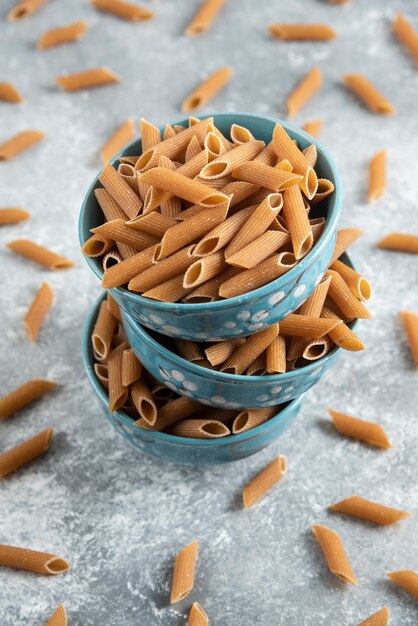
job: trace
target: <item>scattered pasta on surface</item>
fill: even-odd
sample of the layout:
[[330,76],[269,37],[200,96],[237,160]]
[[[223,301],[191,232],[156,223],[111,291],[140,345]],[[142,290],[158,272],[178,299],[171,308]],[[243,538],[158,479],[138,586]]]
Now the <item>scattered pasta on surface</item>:
[[63,604],[61,604],[56,609],[47,623],[46,626],[67,626],[67,616],[65,608]]
[[277,23],[275,24],[271,24],[267,27],[273,37],[279,39],[286,41],[325,41],[333,39],[337,36],[337,33],[329,26],[325,24],[297,24]]
[[0,420],[6,419],[12,416],[16,413],[47,393],[53,390],[57,387],[57,383],[48,380],[38,379],[29,380],[29,381],[0,398]]
[[24,319],[24,325],[30,341],[35,342],[37,338],[40,329],[49,310],[52,305],[53,297],[53,292],[48,283],[44,282],[39,289]]
[[358,626],[387,626],[389,623],[389,610],[386,606],[369,617],[365,620],[358,624]]
[[0,479],[19,469],[23,466],[31,462],[47,452],[51,443],[53,431],[50,427],[31,438],[0,455]]
[[393,24],[393,31],[395,35],[398,39],[407,49],[413,58],[418,62],[418,32],[413,27],[410,23],[401,13],[397,13],[395,20]]
[[62,90],[70,92],[97,87],[120,82],[120,77],[106,67],[101,67],[66,75],[56,77],[54,81]]
[[12,103],[19,103],[23,101],[23,99],[19,91],[15,86],[10,83],[0,82],[0,101]]
[[287,471],[287,461],[285,455],[281,455],[276,458],[244,486],[242,494],[244,508],[249,508],[253,506],[264,496],[271,490],[273,486],[281,480]]
[[390,525],[407,518],[412,514],[370,501],[358,496],[353,496],[330,506],[330,510],[366,520],[381,525]]
[[12,137],[8,140],[0,144],[0,160],[8,160],[16,156],[26,150],[40,141],[45,137],[45,133],[34,130],[26,130],[28,131],[23,131]]
[[170,604],[173,604],[185,598],[193,590],[197,554],[199,546],[199,541],[196,540],[185,547],[178,553],[175,560],[173,576],[170,599]]
[[207,615],[201,606],[198,602],[194,602],[190,611],[187,626],[209,626],[209,619]]
[[122,124],[111,136],[103,146],[100,152],[101,157],[103,162],[106,163],[128,143],[135,137],[135,127],[132,119],[129,119]]
[[330,409],[327,409],[335,426],[340,433],[345,436],[360,440],[370,445],[386,449],[390,448],[391,446],[390,442],[383,428],[378,424],[359,419]]
[[38,41],[37,46],[38,49],[45,49],[58,46],[66,43],[78,41],[84,37],[88,28],[88,23],[85,19],[71,24],[66,26],[55,28],[44,33]]
[[418,573],[412,570],[398,570],[387,574],[388,578],[394,583],[402,588],[410,594],[418,598]]
[[184,101],[182,105],[182,111],[185,113],[195,112],[201,108],[219,92],[231,79],[233,71],[231,67],[225,67],[215,71],[211,75],[195,88],[192,92]]
[[21,239],[10,242],[6,246],[17,254],[18,254],[50,270],[68,269],[75,264],[71,261],[29,240]]
[[368,201],[373,202],[383,195],[386,188],[386,151],[384,150],[377,152],[371,160],[369,166],[369,180]]
[[2,544],[0,547],[0,566],[8,567],[15,569],[28,571],[34,573],[48,575],[57,575],[69,570],[70,566],[64,559],[58,556],[29,549]]
[[312,136],[316,138],[319,135],[322,128],[323,124],[322,120],[318,119],[319,120],[313,120],[305,123],[303,127],[303,130]]
[[0,226],[13,224],[17,224],[30,218],[31,214],[24,209],[11,207],[12,208],[0,208]]
[[414,235],[406,233],[393,232],[388,235],[381,240],[377,243],[377,247],[381,249],[418,254],[418,235]]
[[344,549],[342,541],[338,533],[327,527],[317,524],[312,526],[313,532],[320,546],[328,566],[329,570],[343,582],[356,585],[357,581],[354,573],[349,562]]
[[197,36],[209,29],[212,25],[216,17],[224,5],[226,0],[203,0],[202,3],[197,12],[185,30],[185,34],[189,36]]
[[23,0],[8,12],[7,19],[10,21],[17,21],[26,18],[46,4],[47,0]]
[[384,115],[395,113],[395,109],[393,106],[378,90],[367,78],[359,74],[348,74],[344,76],[344,81],[347,87],[373,112]]
[[302,80],[290,94],[287,99],[287,108],[289,117],[294,117],[315,94],[321,87],[323,82],[321,70],[317,67],[314,67]]
[[418,364],[418,314],[413,312],[407,311],[401,311],[400,315],[405,329],[406,334],[412,357],[415,363]]
[[155,14],[150,10],[133,3],[122,0],[91,0],[91,4],[100,11],[106,12],[128,21],[145,21],[153,18]]

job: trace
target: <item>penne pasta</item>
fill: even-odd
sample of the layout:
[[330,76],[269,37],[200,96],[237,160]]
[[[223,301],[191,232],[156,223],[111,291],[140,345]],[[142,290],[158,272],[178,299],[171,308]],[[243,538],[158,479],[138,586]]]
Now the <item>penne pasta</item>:
[[154,12],[150,10],[124,0],[91,0],[92,5],[97,9],[114,15],[122,19],[130,21],[142,21],[154,18]]
[[183,286],[187,288],[195,288],[226,270],[228,266],[226,262],[223,250],[221,250],[211,255],[206,256],[195,261],[189,266],[184,275],[183,282]]
[[62,90],[71,92],[86,89],[92,88],[120,82],[120,77],[106,67],[101,67],[79,72],[55,77],[54,81]]
[[180,421],[171,426],[169,430],[170,434],[177,436],[195,439],[218,439],[230,435],[230,431],[228,427],[221,422],[214,419],[206,419],[188,419]]
[[314,167],[316,163],[317,159],[317,151],[316,146],[313,144],[303,150],[302,152],[309,165],[309,166]]
[[357,580],[346,555],[341,539],[338,533],[324,526],[315,524],[312,527],[313,532],[320,546],[328,566],[329,570],[343,582],[356,585]]
[[159,238],[132,228],[123,221],[125,220],[117,219],[103,224],[95,228],[90,231],[94,234],[102,235],[118,243],[121,242],[129,245],[137,251],[142,251],[153,246],[158,243]]
[[222,284],[230,278],[241,272],[238,268],[230,267],[229,268],[217,276],[198,287],[186,295],[183,302],[193,302],[197,303],[206,302],[211,302],[220,299],[219,294],[219,289]]
[[250,508],[260,500],[275,484],[281,480],[286,473],[287,469],[287,464],[286,457],[282,455],[276,458],[252,479],[245,486],[243,490],[243,504],[244,508]]
[[[325,276],[331,276],[332,278],[329,287],[328,294],[342,312],[348,318],[371,318],[372,316],[363,305],[356,297],[340,274],[334,270],[328,270]],[[367,289],[365,286],[363,289],[367,296]]]
[[289,117],[294,117],[322,86],[322,73],[318,67],[314,67],[302,80],[290,94],[287,99],[287,108]]
[[294,255],[297,260],[303,258],[313,246],[313,238],[312,229],[307,215],[305,210],[301,191],[299,187],[295,185],[283,193],[283,215],[290,233],[291,242]]
[[166,302],[176,302],[181,300],[193,289],[184,287],[183,280],[183,274],[180,274],[150,289],[143,293],[143,297],[145,297],[159,301]]
[[39,398],[56,388],[57,384],[56,382],[40,379],[33,379],[25,383],[19,387],[0,398],[0,420],[7,419]]
[[33,13],[41,8],[45,4],[47,0],[21,0],[17,5],[8,12],[7,17],[8,21],[17,21],[25,18],[29,16]]
[[400,315],[403,323],[411,353],[413,359],[416,364],[418,364],[418,314],[408,311],[401,311]]
[[362,229],[350,228],[345,228],[337,231],[336,242],[332,258],[331,257],[330,265],[332,265],[363,233]]
[[255,140],[255,138],[250,131],[246,128],[237,124],[232,124],[231,126],[230,133],[231,139],[234,144],[238,145],[250,142]]
[[363,76],[359,74],[346,74],[344,77],[344,81],[347,87],[373,112],[381,114],[391,114],[395,113],[395,109],[391,103]]
[[47,452],[50,446],[53,433],[52,429],[48,428],[35,436],[12,449],[0,455],[0,479],[19,469],[23,466],[31,462]]
[[44,33],[38,41],[37,46],[38,49],[45,49],[71,42],[77,41],[84,37],[88,27],[88,22],[84,19],[63,27],[55,28]]
[[346,350],[353,351],[359,351],[365,349],[364,345],[354,332],[328,307],[324,306],[321,313],[321,317],[328,319],[336,319],[342,322],[329,331],[328,335],[336,345]]
[[369,178],[368,201],[370,203],[382,196],[386,188],[386,150],[381,150],[372,157],[369,166]]
[[0,82],[0,101],[12,103],[19,103],[23,101],[23,99],[20,93],[16,87],[10,83]]
[[103,146],[101,149],[100,154],[101,158],[104,163],[108,162],[114,155],[121,151],[123,147],[133,139],[135,135],[135,127],[132,119],[128,119],[120,125]]
[[30,213],[23,209],[19,208],[0,208],[0,226],[14,224],[22,222],[31,217]]
[[333,345],[332,341],[329,337],[325,336],[323,338],[314,340],[310,340],[304,348],[302,355],[302,359],[307,362],[315,361],[324,357],[331,349]]
[[193,362],[203,359],[203,354],[199,344],[193,341],[181,339],[175,340],[175,344],[180,355],[180,356],[188,361]]
[[[185,156],[185,164],[192,160],[194,158],[198,156],[202,151],[199,140],[198,140],[197,136],[193,136],[188,145],[186,149]],[[214,134],[209,132],[205,139],[204,143],[204,147],[209,153],[209,148],[207,148],[207,137]]]
[[15,569],[28,571],[33,573],[51,575],[58,575],[70,569],[69,564],[62,558],[55,555],[18,547],[1,544],[0,547],[0,566],[8,567]]
[[374,446],[387,449],[391,447],[389,440],[383,428],[378,424],[366,421],[328,409],[330,415],[335,426],[340,433],[348,437],[354,438]]
[[116,318],[111,313],[106,302],[104,299],[101,303],[99,311],[92,335],[92,343],[95,353],[102,358],[107,358],[109,355],[111,344],[115,333],[117,322]]
[[129,219],[134,219],[140,212],[142,208],[142,202],[138,196],[118,173],[110,163],[106,163],[99,178],[99,180],[106,190],[120,207],[123,207],[123,211]]
[[128,223],[133,229],[145,232],[159,238],[162,237],[167,229],[177,224],[176,220],[172,218],[157,212],[158,211],[153,211],[145,215],[141,215]]
[[296,144],[292,140],[285,130],[280,124],[276,124],[273,133],[273,147],[279,159],[285,159],[289,161],[293,168],[292,173],[303,176],[299,184],[306,197],[310,200],[314,197],[318,189],[318,181],[316,173],[313,168],[309,163],[305,155],[301,152]]
[[232,434],[239,434],[252,429],[262,424],[274,416],[277,411],[277,407],[267,407],[269,408],[253,409],[247,409],[239,413],[234,419],[232,426]]
[[[189,246],[178,251],[160,261],[152,263],[147,267],[142,268],[129,282],[128,287],[131,291],[145,292],[167,281],[176,277],[181,273],[187,270],[194,261],[193,254],[193,246]],[[159,247],[156,248],[155,256],[158,256]]]
[[199,9],[185,30],[185,34],[189,36],[194,36],[199,35],[210,28],[215,18],[225,3],[225,0],[203,0]]
[[334,328],[342,322],[336,319],[325,319],[317,317],[309,317],[305,315],[295,314],[290,314],[280,322],[280,333],[284,335],[289,335],[293,337],[304,337],[318,339],[329,333]]
[[51,270],[67,269],[73,266],[73,262],[29,240],[20,239],[7,244],[7,247],[16,253]]
[[418,573],[414,571],[410,570],[400,570],[388,573],[387,575],[389,579],[397,585],[401,587],[405,590],[410,594],[418,598]]
[[[172,221],[171,225],[175,224],[174,218],[181,213],[182,209],[182,204],[181,199],[170,194],[166,199],[160,201],[160,206],[161,214],[165,217],[169,217]],[[165,167],[172,171],[176,171],[176,167],[174,163],[164,155],[161,155],[158,165],[161,167]]]
[[391,233],[378,242],[377,247],[381,249],[412,253],[418,254],[418,235],[414,235],[395,232]]
[[244,375],[251,376],[264,376],[266,373],[266,349],[254,360],[250,364],[246,370]]
[[253,268],[241,271],[226,280],[220,286],[219,291],[219,295],[225,298],[234,297],[253,290],[271,282],[291,269],[296,264],[296,260],[293,254],[288,252],[273,255]]
[[180,397],[170,401],[158,410],[157,420],[152,426],[143,419],[136,420],[135,425],[140,427],[159,431],[163,430],[198,411],[202,407],[198,403],[185,397]]
[[289,241],[289,234],[276,230],[267,230],[267,231],[227,258],[228,263],[234,266],[245,269],[251,269],[269,257],[270,257],[281,248]]
[[337,272],[344,280],[358,300],[367,301],[371,298],[371,287],[369,281],[350,267],[337,259],[330,267],[330,269]]
[[209,620],[207,615],[203,609],[198,602],[194,602],[191,608],[189,615],[187,626],[209,626]]
[[223,363],[234,353],[236,349],[244,344],[246,340],[243,338],[237,338],[235,339],[231,339],[212,344],[207,348],[205,348],[205,354],[212,367]]
[[114,247],[114,241],[104,236],[99,234],[95,234],[86,241],[82,247],[81,252],[85,255],[91,258],[96,258],[101,256],[105,254],[109,251]]
[[190,179],[177,171],[172,171],[162,167],[158,167],[147,170],[142,176],[143,182],[154,185],[158,188],[168,191],[181,198],[204,207],[215,207],[228,200],[227,196],[221,192],[215,191],[203,184]]
[[153,397],[146,382],[142,378],[135,381],[130,387],[130,396],[134,405],[138,412],[139,416],[152,426],[154,425],[157,419],[157,408]]
[[51,308],[53,299],[53,292],[48,283],[44,282],[39,289],[35,297],[24,318],[24,325],[30,341],[35,342],[37,338],[40,329],[50,308]]
[[61,604],[54,612],[53,614],[47,623],[46,626],[67,626],[67,617],[65,608],[63,604]]
[[161,142],[161,134],[158,128],[143,118],[141,118],[140,123],[141,141],[142,151],[144,152],[150,149],[156,145]]
[[113,198],[105,188],[99,188],[94,191],[96,199],[105,217],[106,221],[111,221],[115,219],[122,219],[126,221],[127,216],[122,209]]
[[181,109],[185,113],[195,112],[201,108],[219,92],[230,81],[233,72],[232,67],[223,67],[213,72],[210,76],[197,86],[187,98],[183,101]]
[[107,297],[107,305],[108,309],[115,319],[117,319],[120,323],[121,321],[121,315],[119,306],[110,293],[111,292],[108,292]]
[[122,371],[123,353],[127,345],[122,343],[110,353],[107,364],[108,364],[109,396],[109,412],[112,413],[121,408],[125,403],[128,397],[128,389],[123,386],[122,379]]
[[108,368],[106,363],[100,363],[96,362],[94,365],[94,371],[96,376],[102,385],[107,391],[109,387],[108,371]]
[[283,373],[286,371],[286,344],[285,337],[279,334],[271,344],[267,347],[266,352],[266,370],[268,374]]
[[393,24],[393,31],[395,35],[398,39],[407,49],[417,62],[418,60],[418,35],[417,31],[413,28],[409,21],[400,13],[398,12],[396,16],[395,20]]
[[300,183],[302,176],[292,172],[288,172],[284,170],[269,166],[257,161],[249,161],[232,169],[232,176],[240,181],[256,184],[266,189],[276,192],[282,191]]
[[221,371],[232,374],[237,375],[243,374],[249,366],[267,347],[275,339],[279,333],[279,324],[276,323],[264,330],[248,337],[245,343],[237,348],[222,366]]
[[104,273],[102,281],[102,288],[107,289],[121,286],[128,283],[143,272],[144,272],[153,265],[158,248],[158,246],[154,245],[141,251],[113,266],[108,268]]
[[151,389],[151,394],[157,403],[161,403],[161,402],[165,404],[169,400],[173,397],[173,391],[162,384],[155,384]]
[[311,206],[314,206],[320,202],[333,193],[335,188],[333,183],[327,179],[318,179],[318,184],[317,191],[314,196],[310,202]]
[[201,179],[215,179],[223,177],[231,173],[238,166],[251,161],[265,146],[263,141],[255,140],[240,144],[225,152],[203,167],[199,175]]
[[325,24],[294,24],[278,23],[276,24],[271,24],[267,27],[273,37],[274,38],[286,41],[325,41],[333,39],[337,36],[337,33],[329,26]]
[[102,265],[104,273],[105,272],[111,267],[112,267],[119,263],[123,261],[122,257],[116,248],[113,248],[103,256]]
[[8,160],[14,157],[40,141],[45,137],[45,133],[34,130],[28,130],[19,133],[0,145],[0,160]]
[[318,119],[319,120],[313,120],[305,123],[303,127],[303,130],[312,136],[316,138],[319,135],[322,128],[323,124],[322,120]]
[[175,560],[173,576],[170,599],[170,604],[173,604],[185,598],[193,590],[196,562],[199,543],[197,540],[189,544],[178,553]]
[[[361,622],[358,626],[388,626],[389,620],[389,608],[385,607],[378,611],[365,620]],[[335,2],[337,0],[331,0]],[[341,2],[343,0],[338,0]]]
[[403,519],[410,517],[410,513],[405,512],[370,501],[358,496],[353,496],[328,507],[333,511],[341,513],[368,521],[376,524],[385,526],[393,524]]
[[193,252],[193,256],[198,257],[203,257],[214,253],[225,247],[235,236],[238,233],[252,213],[255,207],[251,206],[241,210],[230,217],[223,221],[203,237],[195,246]]

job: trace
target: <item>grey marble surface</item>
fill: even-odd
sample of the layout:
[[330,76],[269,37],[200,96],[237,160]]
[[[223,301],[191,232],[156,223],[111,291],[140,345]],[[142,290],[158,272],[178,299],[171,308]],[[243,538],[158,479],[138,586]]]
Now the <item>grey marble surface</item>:
[[[374,243],[391,230],[418,232],[417,199],[418,116],[417,112],[418,70],[390,34],[390,22],[398,8],[418,24],[418,6],[408,0],[359,2],[334,7],[319,0],[298,0],[286,6],[273,1],[231,0],[222,17],[207,35],[191,40],[180,34],[199,1],[148,2],[157,12],[155,21],[134,25],[95,12],[86,0],[52,0],[35,16],[16,25],[0,22],[0,79],[15,82],[27,99],[21,106],[0,104],[0,140],[30,126],[47,132],[45,142],[15,160],[0,164],[0,205],[26,207],[34,217],[23,225],[1,228],[0,376],[2,393],[35,376],[49,377],[61,383],[56,393],[0,426],[1,451],[50,425],[57,431],[52,449],[42,460],[0,482],[0,542],[55,552],[70,560],[72,571],[53,579],[2,569],[0,573],[0,626],[35,626],[45,623],[57,604],[66,603],[70,626],[179,626],[185,624],[189,606],[196,599],[206,608],[212,626],[353,626],[384,605],[391,607],[391,625],[418,625],[417,602],[385,580],[385,572],[405,568],[418,570],[417,417],[417,372],[412,364],[398,315],[399,308],[418,310],[418,258],[375,250]],[[358,263],[373,283],[372,320],[361,323],[360,334],[368,349],[362,354],[346,354],[332,373],[311,392],[295,425],[274,446],[248,460],[228,466],[194,470],[156,462],[130,448],[102,417],[83,372],[80,350],[83,322],[100,289],[79,253],[76,230],[78,212],[83,194],[99,167],[98,148],[124,118],[145,116],[157,124],[177,118],[182,97],[210,70],[229,63],[236,68],[232,84],[211,104],[210,109],[250,111],[284,116],[286,94],[312,65],[319,64],[325,75],[324,88],[295,120],[298,124],[321,116],[326,124],[320,138],[335,156],[344,180],[345,203],[341,224],[364,228],[365,234],[352,250]],[[380,528],[327,513],[327,504],[355,494],[409,510],[415,516],[393,527]],[[383,453],[337,436],[326,417],[327,405],[384,424],[394,447]],[[357,588],[341,585],[328,571],[309,529],[313,522],[325,523],[341,533],[358,580]],[[289,472],[283,483],[252,511],[242,511],[239,505],[239,492],[247,480],[279,452],[288,455]],[[325,44],[281,43],[268,38],[265,27],[270,21],[327,21],[338,31],[339,39]],[[173,560],[178,549],[197,537],[201,543],[195,589],[185,601],[170,608],[168,602]],[[396,116],[386,118],[370,114],[340,85],[343,73],[362,71],[377,83],[398,109]],[[26,236],[71,257],[76,268],[60,273],[48,273],[12,254],[4,246],[9,240]],[[59,93],[51,80],[55,75],[105,64],[124,78],[122,84],[74,94]],[[21,320],[41,281],[48,280],[56,293],[54,307],[36,345],[29,345]],[[45,29],[85,17],[91,26],[85,41],[44,52],[34,50],[34,42]],[[365,203],[368,159],[380,148],[388,148],[389,178],[386,196],[373,206]],[[1,18],[14,1],[1,1]]]

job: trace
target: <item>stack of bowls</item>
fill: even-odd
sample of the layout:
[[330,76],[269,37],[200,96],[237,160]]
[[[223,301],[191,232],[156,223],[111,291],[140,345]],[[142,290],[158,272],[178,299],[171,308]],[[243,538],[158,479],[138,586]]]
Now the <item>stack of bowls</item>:
[[[318,156],[315,168],[319,178],[331,179],[336,190],[320,206],[326,217],[325,229],[311,251],[289,272],[265,286],[237,297],[209,303],[193,304],[159,302],[145,298],[122,287],[111,289],[110,293],[121,308],[123,325],[129,342],[146,369],[158,380],[179,394],[217,408],[243,409],[286,404],[278,408],[278,415],[252,431],[224,439],[207,441],[181,438],[136,427],[128,416],[107,415],[113,424],[135,445],[154,455],[179,462],[194,463],[224,462],[252,454],[277,438],[296,415],[302,403],[304,393],[319,381],[334,364],[342,350],[336,348],[318,362],[288,373],[268,376],[244,376],[228,374],[203,368],[183,359],[163,345],[160,335],[203,342],[224,340],[256,333],[279,321],[297,309],[309,297],[321,280],[330,262],[335,244],[337,225],[342,205],[342,187],[340,177],[332,158],[324,147],[308,134],[292,124],[267,116],[238,113],[213,114],[216,127],[227,135],[233,123],[247,127],[256,138],[270,142],[275,124],[279,122],[302,149],[314,143],[317,149]],[[81,209],[79,231],[81,246],[91,235],[90,230],[103,222],[103,216],[93,191],[101,186],[97,176],[87,193]],[[93,311],[87,323],[84,339],[84,355],[87,372],[100,401],[107,405],[106,395],[94,375],[90,337],[96,316]],[[136,140],[128,145],[112,162],[116,168],[120,157],[141,154],[141,140]],[[86,261],[94,273],[101,279],[103,271],[100,259],[86,257]],[[183,119],[172,123],[187,126],[189,120]],[[352,263],[346,254],[345,262]]]

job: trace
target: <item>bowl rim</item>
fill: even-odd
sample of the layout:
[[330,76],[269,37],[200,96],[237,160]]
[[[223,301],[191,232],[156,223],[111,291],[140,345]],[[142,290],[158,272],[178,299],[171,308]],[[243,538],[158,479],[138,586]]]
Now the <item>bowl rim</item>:
[[[249,117],[264,121],[282,125],[286,130],[290,130],[299,137],[315,145],[316,149],[326,160],[333,174],[335,191],[332,196],[333,206],[330,217],[326,220],[323,232],[308,254],[304,257],[292,268],[288,272],[267,284],[244,294],[213,302],[203,303],[162,302],[144,297],[123,287],[112,288],[121,293],[123,297],[139,305],[144,304],[156,310],[163,311],[181,311],[185,313],[199,313],[210,310],[221,311],[237,305],[242,305],[273,290],[278,291],[289,283],[293,284],[306,268],[322,254],[323,249],[333,235],[341,212],[343,201],[343,192],[341,176],[332,156],[326,148],[316,139],[295,124],[272,116],[243,112],[217,112],[195,116],[201,119],[209,117],[221,118],[232,116],[236,117],[235,123],[239,123],[240,118]],[[84,220],[87,210],[87,204],[98,182],[101,170],[89,187],[84,197],[79,215],[78,226],[79,241],[81,248],[85,242],[83,230]],[[137,138],[125,146],[109,161],[113,166],[126,151],[134,147],[142,138]],[[94,259],[83,255],[90,268],[98,278],[103,279],[103,272],[97,266]],[[170,125],[183,125],[188,122],[189,117],[184,117],[179,120],[172,121]],[[159,127],[160,132],[164,131],[165,124]]]
[[[242,442],[262,433],[270,428],[273,422],[279,421],[288,415],[290,411],[302,405],[307,392],[305,392],[296,398],[284,404],[282,409],[266,422],[243,433],[237,434],[215,439],[198,439],[181,437],[158,431],[147,430],[135,425],[132,418],[123,412],[119,410],[112,413],[108,411],[110,416],[115,416],[126,425],[142,433],[152,433],[153,439],[160,439],[175,444],[189,445],[206,447],[223,446]],[[95,374],[93,365],[91,341],[91,335],[100,305],[106,296],[107,292],[105,290],[99,297],[90,311],[84,326],[82,337],[82,357],[85,371],[94,391],[104,405],[108,406],[108,395]]]

